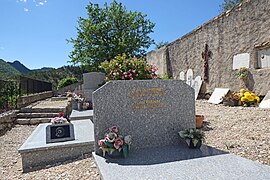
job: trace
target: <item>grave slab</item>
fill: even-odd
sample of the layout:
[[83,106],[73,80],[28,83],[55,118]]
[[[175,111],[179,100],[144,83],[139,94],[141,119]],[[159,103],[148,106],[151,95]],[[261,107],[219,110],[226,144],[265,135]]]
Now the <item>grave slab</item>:
[[86,110],[80,111],[76,110],[72,110],[71,114],[69,118],[71,121],[77,120],[81,120],[90,119],[92,122],[93,120],[93,110]]
[[270,178],[270,166],[260,164],[244,158],[230,154],[226,152],[207,146],[203,145],[200,150],[198,149],[190,149],[186,146],[168,146],[164,147],[143,149],[135,151],[125,159],[106,159],[94,153],[92,153],[95,160],[101,176],[105,180],[139,180],[143,179],[152,180],[175,179],[188,180],[200,179],[215,180],[217,179],[222,180],[234,179],[257,180],[265,180]]
[[75,159],[82,156],[83,154],[87,154],[92,152],[94,148],[94,130],[93,123],[89,120],[80,120],[72,122],[74,126],[75,140],[63,142],[51,143],[46,144],[46,126],[52,123],[39,124],[38,126],[19,149],[18,151],[21,155],[22,161],[23,172],[28,172],[36,170],[41,169],[48,165],[52,165],[58,162],[62,162],[68,160]]
[[266,95],[263,99],[259,105],[260,108],[270,108],[270,91],[268,91]]
[[215,88],[213,93],[209,99],[208,102],[214,104],[218,104],[222,102],[222,97],[226,95],[229,91],[229,89],[227,88]]

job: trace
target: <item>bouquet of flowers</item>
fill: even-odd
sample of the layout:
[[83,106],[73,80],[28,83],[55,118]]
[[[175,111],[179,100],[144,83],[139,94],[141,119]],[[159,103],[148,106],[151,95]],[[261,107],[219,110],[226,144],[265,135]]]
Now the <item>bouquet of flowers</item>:
[[244,106],[248,106],[253,105],[257,106],[260,101],[260,98],[255,94],[251,92],[247,91],[243,89],[242,90],[241,88],[240,93],[242,93],[241,102],[242,102]]
[[51,121],[52,124],[59,124],[68,123],[68,121],[64,116],[64,112],[59,112],[59,116],[52,118]]
[[98,141],[98,144],[103,153],[103,157],[104,155],[105,157],[106,153],[112,154],[114,151],[118,151],[123,153],[124,157],[127,157],[129,153],[131,142],[131,135],[123,136],[119,134],[119,130],[116,126],[112,126],[114,127],[109,128],[109,132],[105,134],[105,138]]

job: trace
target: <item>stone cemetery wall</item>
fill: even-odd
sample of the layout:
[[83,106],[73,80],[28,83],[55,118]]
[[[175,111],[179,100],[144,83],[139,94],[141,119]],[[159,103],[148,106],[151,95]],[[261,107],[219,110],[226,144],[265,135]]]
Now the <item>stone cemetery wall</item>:
[[17,106],[17,108],[21,108],[31,104],[31,103],[42,100],[49,98],[53,96],[53,92],[52,91],[48,91],[46,92],[38,93],[30,95],[22,96],[21,95],[18,99]]
[[179,144],[180,140],[178,134],[179,131],[187,128],[195,127],[195,111],[194,90],[184,82],[177,80],[143,80],[139,81],[111,81],[95,91],[93,94],[94,126],[96,148],[96,152],[100,151],[97,144],[97,140],[104,138],[104,135],[111,126],[118,126],[122,135],[131,135],[133,139],[132,144],[132,148],[138,149],[142,148],[163,146],[175,144]]
[[[204,77],[204,71],[205,61],[201,55],[205,50],[206,43],[210,52],[205,54],[209,55],[208,66],[209,79],[206,83],[205,92],[213,92],[214,88],[219,87],[229,88],[234,91],[238,91],[241,86],[240,80],[236,77],[239,67],[244,66],[249,67],[249,76],[245,84],[248,89],[260,95],[265,95],[270,88],[270,83],[269,79],[270,75],[270,0],[248,0],[229,11],[225,12],[168,45],[165,49],[150,52],[147,56],[147,60],[162,69],[166,66],[171,70],[171,74],[175,79],[179,79],[179,75],[181,71],[186,72],[190,67],[194,73],[194,77],[199,76]],[[164,55],[167,50],[167,56]],[[161,69],[161,73],[165,72]]]
[[4,134],[6,131],[7,130],[11,128],[12,128],[13,124],[14,126],[14,122],[16,119],[16,113],[13,111],[9,112],[0,114],[0,135]]

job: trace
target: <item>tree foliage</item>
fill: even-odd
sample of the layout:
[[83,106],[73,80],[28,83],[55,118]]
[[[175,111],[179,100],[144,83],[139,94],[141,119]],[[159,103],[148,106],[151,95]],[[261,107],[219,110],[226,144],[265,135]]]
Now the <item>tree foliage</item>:
[[154,42],[149,34],[153,32],[154,24],[150,20],[146,19],[146,15],[144,15],[140,12],[127,11],[126,7],[114,0],[109,6],[106,2],[102,8],[97,4],[90,3],[86,8],[88,13],[88,18],[84,18],[80,17],[78,21],[77,34],[77,38],[68,40],[69,43],[73,43],[73,50],[70,54],[71,62],[75,63],[79,63],[87,65],[94,65],[104,61],[112,59],[118,55],[125,54],[129,56],[141,56],[145,55],[146,51],[145,49],[149,48]]
[[244,2],[242,1],[244,0],[224,0],[224,2],[220,5],[221,11],[226,11],[232,8],[240,3]]
[[155,43],[155,48],[156,50],[162,48],[162,47],[167,45],[170,43],[167,41],[162,41],[160,42],[156,44]]
[[58,87],[56,88],[60,89],[67,86],[78,82],[78,79],[73,77],[69,78],[65,78],[60,80],[58,84]]

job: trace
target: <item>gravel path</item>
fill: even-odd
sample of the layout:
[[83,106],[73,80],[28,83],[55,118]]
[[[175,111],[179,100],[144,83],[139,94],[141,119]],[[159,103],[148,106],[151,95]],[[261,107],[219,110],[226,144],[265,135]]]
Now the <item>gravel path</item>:
[[[213,105],[204,100],[198,100],[196,103],[196,114],[203,114],[205,117],[204,128],[206,135],[206,144],[255,161],[265,164],[270,165],[270,110],[263,110],[253,107],[244,108],[242,107],[226,107],[222,105]],[[101,179],[92,157],[89,157],[72,162],[66,162],[56,166],[28,173],[22,173],[21,158],[17,151],[22,144],[37,126],[16,126],[10,131],[0,137],[0,180],[29,179],[37,180],[48,179],[81,179],[90,180]]]

